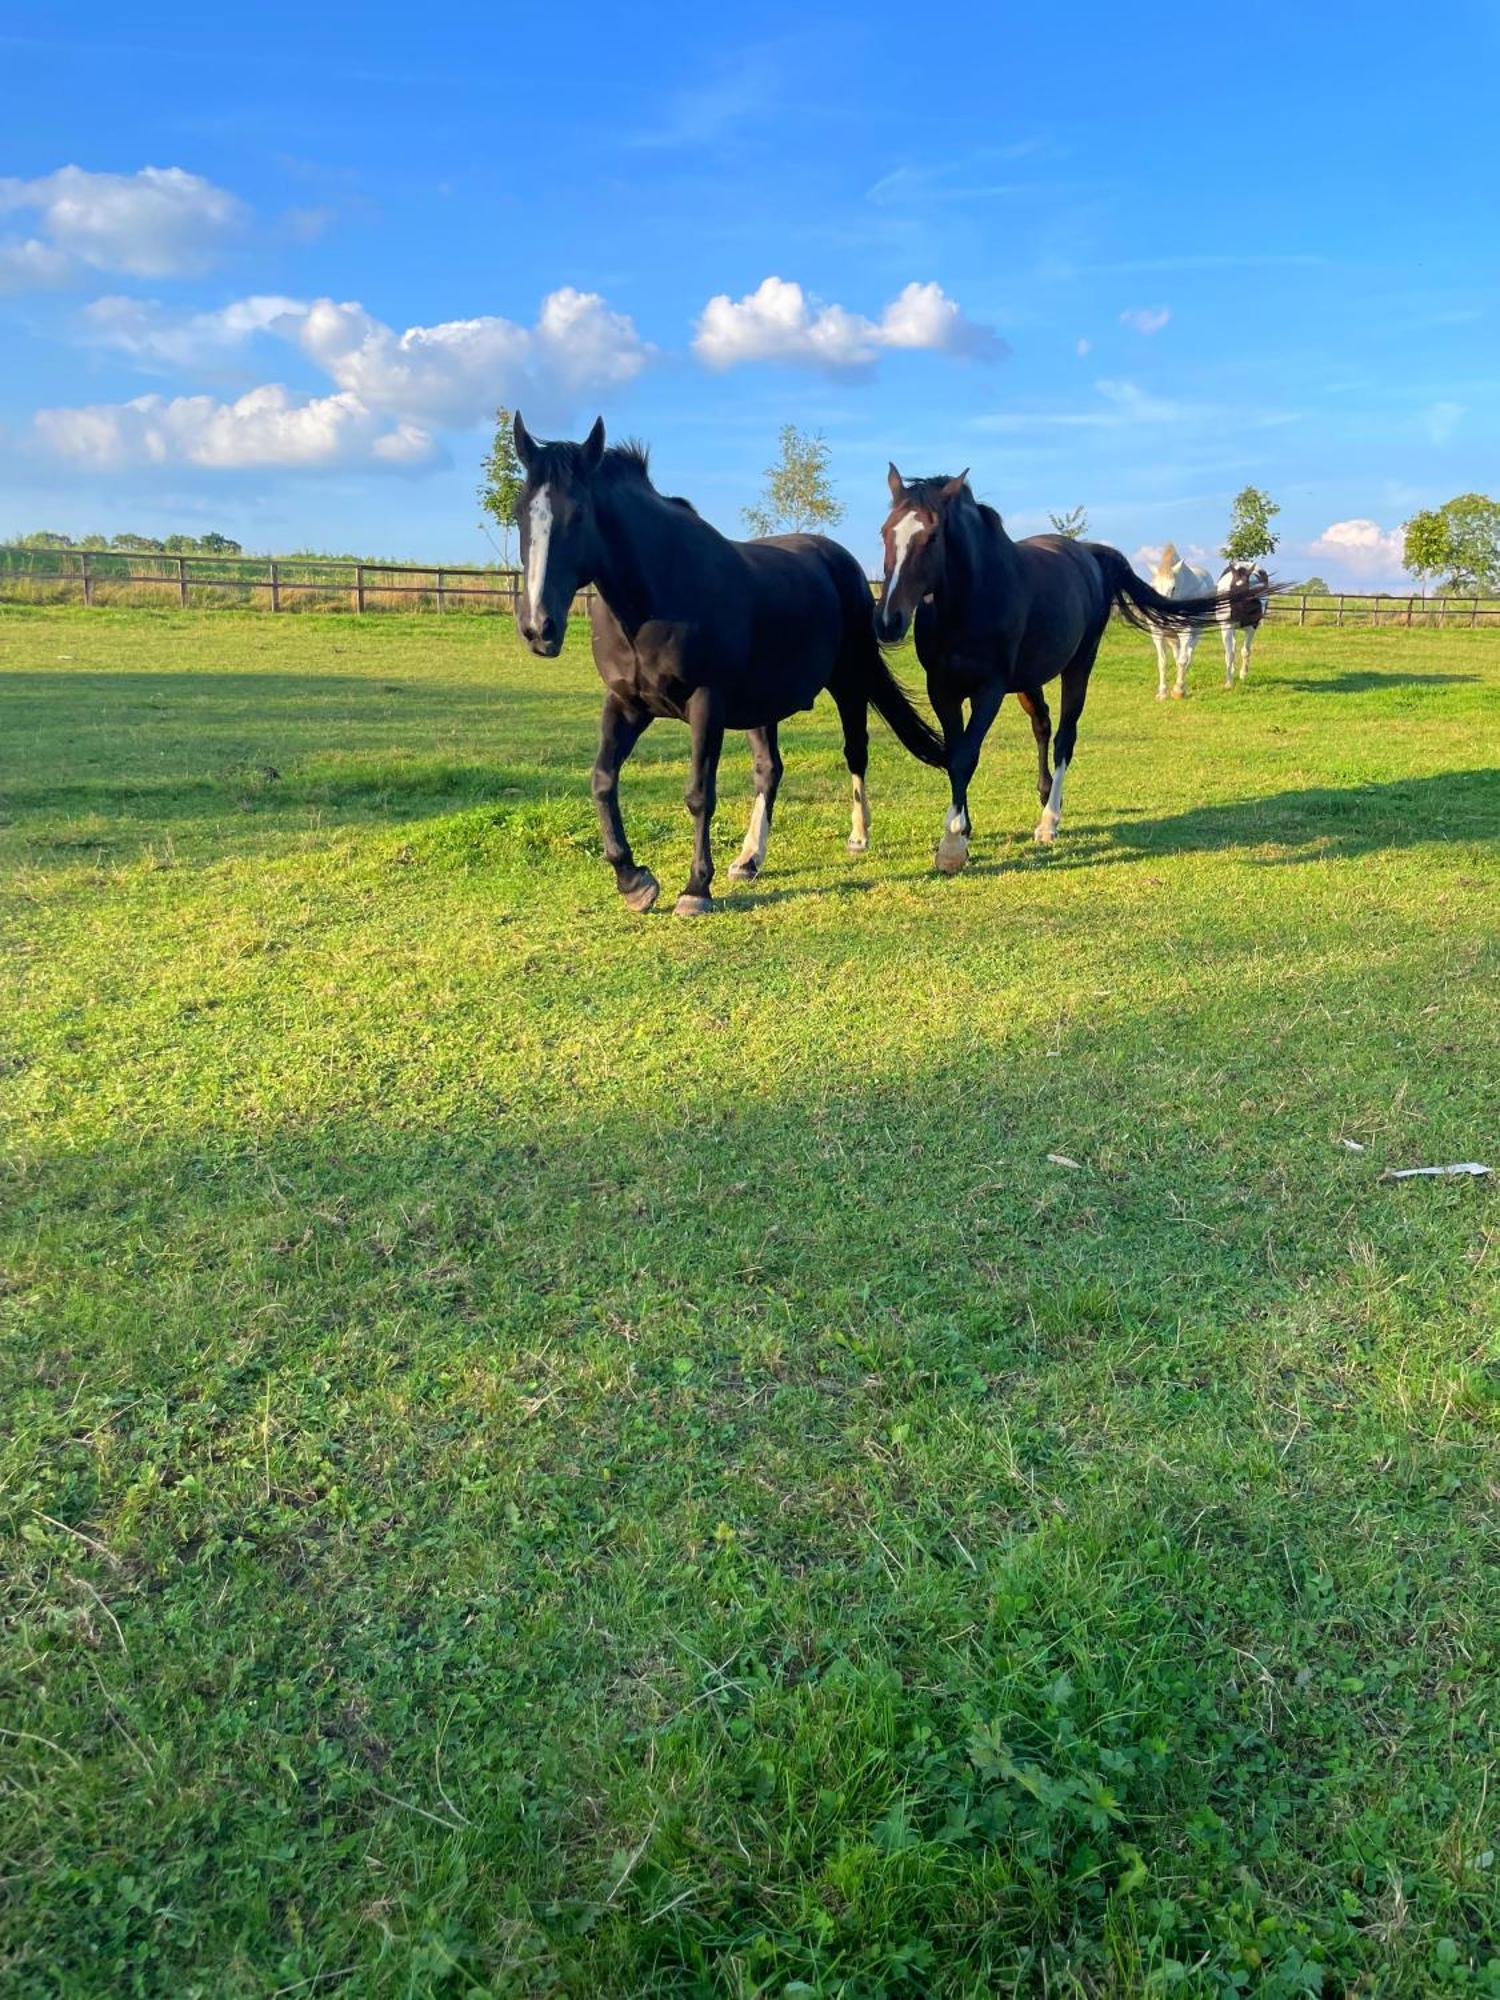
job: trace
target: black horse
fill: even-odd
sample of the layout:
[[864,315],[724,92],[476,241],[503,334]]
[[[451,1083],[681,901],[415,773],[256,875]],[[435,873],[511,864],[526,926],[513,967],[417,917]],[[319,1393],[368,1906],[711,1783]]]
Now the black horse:
[[[1236,609],[1241,592],[1168,600],[1139,578],[1123,555],[1112,547],[1049,534],[1013,543],[995,509],[976,501],[964,474],[906,482],[893,464],[888,468],[892,507],[884,526],[884,586],[876,626],[882,643],[899,642],[915,615],[915,645],[943,734],[952,798],[935,859],[941,872],[956,873],[966,865],[972,828],[966,797],[982,746],[1006,694],[1013,692],[1032,724],[1038,755],[1038,786],[1043,812],[1034,832],[1037,842],[1054,841],[1062,815],[1063,789],[1095,659],[1112,608],[1141,628],[1203,626]],[[1061,675],[1061,706],[1053,769],[1048,770],[1053,728],[1043,686]]]
[[594,660],[606,690],[593,784],[606,856],[629,908],[644,913],[657,900],[660,884],[633,857],[618,808],[618,771],[644,731],[659,716],[684,720],[692,731],[691,774],[685,798],[695,829],[693,866],[676,914],[697,916],[712,910],[710,826],[715,807],[717,770],[725,729],[745,730],[752,746],[756,797],[744,844],[730,878],[753,881],[763,866],[782,767],[776,726],[828,688],[838,706],[853,791],[851,852],[868,846],[867,718],[872,703],[909,751],[941,769],[944,748],[892,678],[876,643],[871,589],[856,558],[833,541],[807,533],[733,543],[703,521],[689,503],[656,492],[644,448],[632,443],[606,450],[602,417],[582,443],[534,441],[517,413],[512,434],[526,481],[516,507],[525,585],[516,611],[520,632],[533,653],[550,659],[561,651],[570,605],[582,585],[596,586],[591,612]]

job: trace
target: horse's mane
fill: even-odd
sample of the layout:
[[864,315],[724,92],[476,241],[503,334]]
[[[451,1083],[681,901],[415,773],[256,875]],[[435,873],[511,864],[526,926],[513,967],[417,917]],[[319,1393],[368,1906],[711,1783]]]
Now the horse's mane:
[[629,483],[642,485],[657,497],[696,516],[698,510],[684,497],[660,494],[650,479],[649,447],[638,438],[628,438],[607,448],[601,461],[600,477],[614,484]]
[[[683,509],[696,517],[697,511],[687,499],[658,493],[650,478],[649,449],[641,440],[630,438],[608,447],[603,454],[597,474],[599,481],[611,486],[634,486],[644,490],[665,503]],[[573,441],[551,441],[537,445],[538,458],[530,477],[543,481],[576,474],[580,470],[582,446]]]
[[930,509],[937,509],[942,503],[944,489],[952,484],[952,475],[942,474],[903,480],[905,496]]

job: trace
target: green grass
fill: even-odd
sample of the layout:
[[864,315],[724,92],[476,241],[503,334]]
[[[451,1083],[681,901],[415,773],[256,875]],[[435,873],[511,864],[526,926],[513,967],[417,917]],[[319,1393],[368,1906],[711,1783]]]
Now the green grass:
[[[1190,702],[1158,706],[1149,644],[1112,636],[1094,682],[1058,849],[1035,851],[1030,731],[1006,708],[976,784],[974,868],[935,877],[942,785],[876,733],[871,853],[846,856],[847,790],[829,705],[785,731],[788,775],[766,877],[697,924],[665,914],[688,869],[685,731],[653,729],[624,776],[627,823],[664,885],[663,913],[632,920],[598,857],[587,783],[597,696],[582,635],[542,666],[497,621],[0,610],[0,774],[4,1652],[0,1659],[0,1981],[15,1995],[815,1995],[1500,1993],[1500,1388],[1493,1181],[1379,1183],[1382,1168],[1495,1157],[1498,633],[1267,631],[1250,688],[1224,693],[1205,644]],[[720,871],[743,830],[748,760],[734,745],[724,773]]]

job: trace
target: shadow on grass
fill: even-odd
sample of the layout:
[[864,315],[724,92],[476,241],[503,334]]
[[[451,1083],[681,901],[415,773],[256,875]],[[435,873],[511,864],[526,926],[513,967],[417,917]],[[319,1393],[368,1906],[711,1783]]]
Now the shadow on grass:
[[1409,686],[1437,686],[1479,681],[1481,676],[1469,673],[1411,673],[1367,671],[1348,671],[1326,677],[1279,680],[1278,686],[1293,692],[1319,694],[1356,694]]

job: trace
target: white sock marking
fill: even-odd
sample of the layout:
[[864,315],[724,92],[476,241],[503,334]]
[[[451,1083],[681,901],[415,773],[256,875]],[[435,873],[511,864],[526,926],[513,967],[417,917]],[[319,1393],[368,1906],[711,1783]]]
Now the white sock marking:
[[534,495],[530,504],[529,537],[526,588],[530,615],[534,623],[540,620],[542,595],[545,585],[550,536],[553,514],[549,490],[544,486]]
[[1066,762],[1059,762],[1054,769],[1048,801],[1043,813],[1038,831],[1045,839],[1055,835],[1062,816],[1064,781],[1067,766]]
[[869,836],[869,819],[868,802],[865,781],[855,774],[852,779],[851,840],[867,844]]
[[753,861],[758,869],[764,861],[768,845],[769,817],[764,794],[756,794],[741,856],[742,861]]

